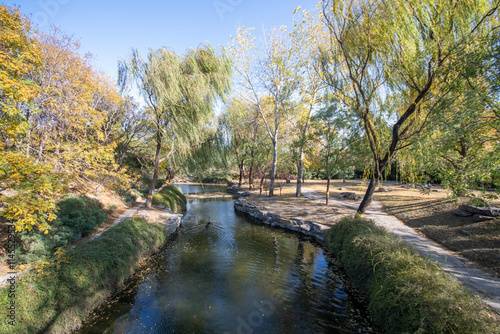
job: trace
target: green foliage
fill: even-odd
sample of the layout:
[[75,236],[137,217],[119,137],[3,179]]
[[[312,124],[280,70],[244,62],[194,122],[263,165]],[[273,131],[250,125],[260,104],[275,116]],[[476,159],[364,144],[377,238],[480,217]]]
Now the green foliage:
[[19,263],[28,263],[52,256],[57,248],[63,247],[70,244],[81,237],[87,236],[106,220],[106,210],[103,209],[103,205],[97,200],[84,197],[69,196],[57,204],[58,209],[57,218],[51,226],[51,228],[47,234],[41,234],[34,231],[24,231],[18,234],[19,242],[19,247],[16,253],[17,259]]
[[186,206],[187,202],[186,198],[182,191],[177,187],[171,185],[161,189],[158,193],[154,195],[153,200],[153,205],[162,205],[169,208],[173,212],[181,212],[186,210]]
[[[167,237],[164,227],[156,224],[150,224],[141,219],[129,219],[107,230],[98,238],[92,242],[82,243],[66,253],[58,252],[56,261],[42,263],[33,270],[20,277],[16,287],[16,325],[12,327],[6,323],[5,319],[0,322],[0,333],[38,333],[48,329],[48,332],[60,334],[70,332],[80,325],[86,316],[115,292],[130,275],[138,264],[141,257],[149,255],[158,250],[164,243]],[[0,292],[0,304],[8,306],[9,300],[7,288],[2,288]]]
[[494,315],[480,299],[473,296],[445,273],[437,264],[420,256],[402,241],[394,237],[384,230],[375,226],[374,222],[358,218],[346,218],[327,231],[325,238],[326,244],[338,257],[343,265],[348,276],[368,297],[370,302],[369,307],[374,322],[386,333],[497,333],[500,329],[499,324],[495,322]]
[[59,203],[58,206],[59,211],[58,216],[64,226],[67,226],[77,233],[81,233],[83,237],[89,234],[106,219],[105,211],[102,204],[97,200],[85,197],[70,196]]
[[219,172],[217,171],[212,170],[209,170],[205,171],[200,171],[196,177],[197,181],[201,183],[211,184],[226,184],[234,178],[237,178],[237,176],[235,177],[231,175],[226,171]]

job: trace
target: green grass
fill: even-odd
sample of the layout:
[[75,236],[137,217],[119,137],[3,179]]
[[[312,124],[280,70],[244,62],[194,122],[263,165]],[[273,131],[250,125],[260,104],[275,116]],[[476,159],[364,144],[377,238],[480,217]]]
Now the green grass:
[[153,200],[153,205],[162,205],[169,208],[173,212],[181,212],[186,210],[186,206],[187,202],[186,198],[182,191],[177,187],[171,185],[161,189],[158,193],[154,195]]
[[373,321],[386,333],[500,333],[500,325],[496,322],[494,313],[478,298],[473,296],[460,285],[449,277],[438,265],[422,257],[403,242],[377,226],[373,222],[358,218],[344,218],[344,219],[327,231],[325,238],[327,246],[336,254],[343,266],[348,277],[369,298],[369,308]]
[[[55,262],[47,262],[39,265],[32,271],[25,275],[21,276],[16,286],[16,295],[14,299],[16,307],[16,325],[12,326],[7,323],[8,318],[4,316],[0,324],[0,333],[36,333],[44,331],[51,333],[67,333],[80,326],[83,320],[92,310],[98,306],[114,293],[131,274],[143,256],[147,256],[158,250],[164,243],[167,237],[164,227],[156,224],[149,224],[142,219],[129,219],[109,229],[98,238],[93,241],[79,244],[73,249],[64,254],[60,254]],[[0,303],[3,307],[12,301],[8,296],[8,292],[5,288],[0,291]]]

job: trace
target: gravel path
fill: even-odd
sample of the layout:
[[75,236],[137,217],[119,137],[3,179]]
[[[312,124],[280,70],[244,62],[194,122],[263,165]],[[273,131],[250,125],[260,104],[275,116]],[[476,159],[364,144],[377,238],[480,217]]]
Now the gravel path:
[[[370,204],[371,209],[366,212],[365,217],[373,220],[375,224],[385,229],[394,235],[399,237],[406,242],[423,256],[431,259],[437,262],[449,273],[467,288],[474,293],[482,297],[487,304],[496,312],[500,314],[500,279],[479,268],[472,262],[462,257],[447,250],[438,244],[427,238],[421,235],[411,228],[405,225],[395,217],[388,215],[382,211],[382,206],[380,202],[374,201]],[[330,203],[350,208],[356,210],[358,206],[357,204],[330,199]],[[312,194],[310,190],[306,188],[302,188],[302,192],[303,196],[312,200],[319,200],[324,201],[324,197],[319,197]]]

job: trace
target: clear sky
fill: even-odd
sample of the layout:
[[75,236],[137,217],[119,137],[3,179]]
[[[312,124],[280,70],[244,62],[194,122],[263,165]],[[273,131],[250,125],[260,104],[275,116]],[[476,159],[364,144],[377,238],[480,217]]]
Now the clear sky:
[[90,52],[95,56],[94,64],[96,68],[103,71],[115,81],[117,74],[117,63],[119,59],[125,59],[130,53],[131,48],[138,48],[143,55],[151,48],[167,47],[172,48],[178,53],[183,53],[189,47],[196,47],[206,41],[213,46],[226,45],[239,26],[260,28],[264,25],[268,27],[285,25],[292,26],[293,10],[300,6],[305,9],[313,9],[318,0],[159,0],[16,0],[0,1],[2,4],[19,6],[22,13],[36,23],[40,31],[46,31],[51,24],[58,26],[68,35],[72,35],[80,41],[82,53]]

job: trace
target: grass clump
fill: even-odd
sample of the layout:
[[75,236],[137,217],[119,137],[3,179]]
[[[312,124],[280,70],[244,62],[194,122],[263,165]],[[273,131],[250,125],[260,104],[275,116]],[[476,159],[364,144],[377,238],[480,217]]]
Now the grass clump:
[[180,188],[170,185],[160,190],[159,192],[154,195],[152,204],[157,205],[162,205],[169,208],[173,212],[181,212],[186,210],[187,201],[185,196]]
[[450,278],[438,265],[422,257],[401,240],[391,235],[383,229],[376,227],[372,221],[347,217],[327,231],[325,238],[327,246],[336,254],[343,265],[348,276],[367,296],[370,302],[369,307],[374,322],[386,333],[500,333],[500,327],[495,319],[495,314],[478,298],[473,296],[458,283]]
[[15,297],[10,296],[7,288],[0,289],[0,305],[9,305],[11,301],[15,301],[16,317],[16,325],[9,325],[7,318],[0,323],[0,333],[68,333],[80,326],[84,318],[118,289],[123,282],[129,277],[138,263],[141,257],[149,255],[157,250],[163,245],[167,238],[166,232],[163,226],[156,224],[150,224],[142,219],[129,219],[107,230],[98,238],[90,242],[82,243],[66,253],[58,252],[56,261],[42,263],[20,278],[16,285]]

